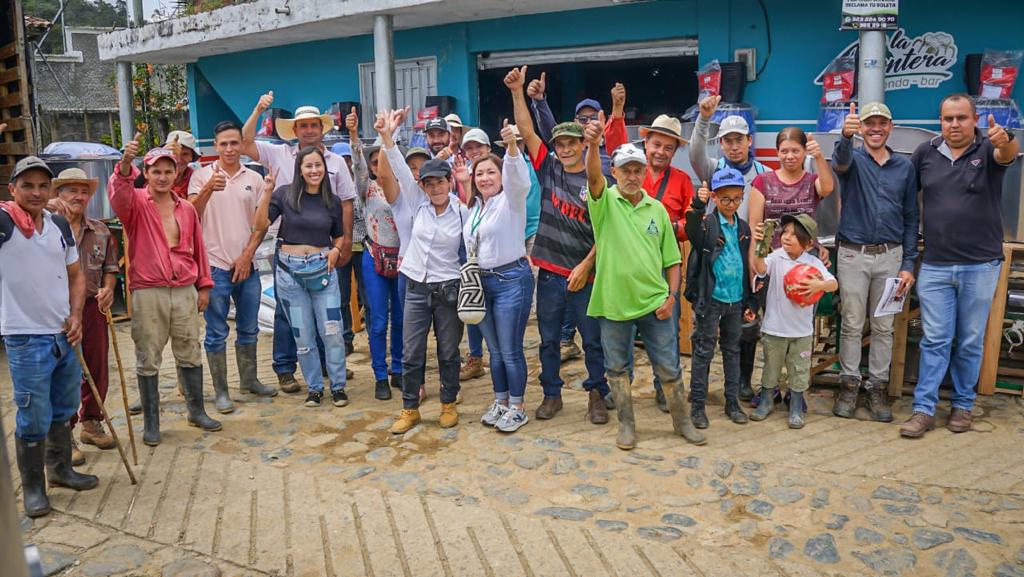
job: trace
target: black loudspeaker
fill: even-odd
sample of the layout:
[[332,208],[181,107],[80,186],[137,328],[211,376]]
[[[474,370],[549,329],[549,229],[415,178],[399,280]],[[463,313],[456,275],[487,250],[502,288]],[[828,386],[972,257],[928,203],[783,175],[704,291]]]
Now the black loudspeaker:
[[722,102],[731,103],[742,103],[745,89],[747,81],[746,76],[746,65],[742,62],[720,62],[721,69],[720,92],[722,98]]
[[280,136],[278,135],[274,121],[277,119],[290,119],[294,117],[291,111],[281,108],[269,108],[262,115],[257,131],[257,136],[273,138],[273,139],[282,140]]
[[443,117],[456,111],[456,98],[451,96],[427,96],[425,100],[425,107],[432,107],[436,106],[438,109],[438,116]]
[[965,58],[965,81],[968,94],[972,96],[979,96],[981,92],[981,86],[980,79],[983,57],[983,53],[976,53],[972,54],[967,54]]
[[362,123],[361,115],[362,111],[360,102],[356,101],[340,101],[332,104],[330,108],[330,113],[334,119],[336,127],[340,131],[345,132],[345,119],[350,112],[353,106],[356,108],[356,113]]

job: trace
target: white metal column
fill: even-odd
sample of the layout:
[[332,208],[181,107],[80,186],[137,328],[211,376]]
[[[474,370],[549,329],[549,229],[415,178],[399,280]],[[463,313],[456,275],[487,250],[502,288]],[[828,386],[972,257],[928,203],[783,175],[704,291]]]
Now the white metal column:
[[860,31],[858,58],[858,98],[860,105],[872,102],[885,103],[885,72],[887,45],[887,39],[885,31]]
[[395,83],[393,37],[393,17],[389,15],[375,15],[374,20],[374,33],[375,109],[381,110],[394,108],[395,98]]

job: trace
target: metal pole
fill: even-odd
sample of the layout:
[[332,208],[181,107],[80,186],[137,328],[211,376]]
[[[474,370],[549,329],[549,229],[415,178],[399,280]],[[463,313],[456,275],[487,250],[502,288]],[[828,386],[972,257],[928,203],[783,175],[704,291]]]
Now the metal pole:
[[375,110],[393,109],[395,105],[394,75],[393,26],[393,17],[389,15],[375,15],[374,20],[374,66],[375,76],[374,80],[375,92]]
[[[132,89],[132,64],[128,62],[118,62],[116,70],[119,110],[119,118],[121,126],[121,137],[122,145],[132,140],[135,133],[133,94]],[[133,0],[128,25],[135,28],[142,26],[143,22],[143,11],[142,0]]]
[[858,58],[858,100],[861,105],[871,102],[885,103],[885,69],[887,53],[887,40],[885,31],[860,31]]

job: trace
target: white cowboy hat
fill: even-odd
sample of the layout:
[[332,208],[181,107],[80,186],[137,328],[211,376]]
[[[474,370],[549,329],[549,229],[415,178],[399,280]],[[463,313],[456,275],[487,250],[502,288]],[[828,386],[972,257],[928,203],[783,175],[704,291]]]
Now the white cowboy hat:
[[294,117],[289,119],[279,118],[275,119],[275,127],[277,132],[281,139],[289,141],[297,139],[294,130],[294,125],[296,121],[305,119],[316,118],[320,119],[322,126],[322,134],[326,134],[335,128],[334,119],[331,114],[327,113],[321,114],[318,108],[314,106],[303,106],[296,109]]
[[51,186],[54,191],[58,191],[63,186],[73,184],[82,184],[88,187],[90,195],[95,193],[99,182],[98,178],[89,178],[87,174],[81,169],[77,168],[70,168],[62,171],[52,182]]
[[689,142],[681,135],[682,127],[680,121],[676,118],[663,114],[656,118],[650,127],[640,127],[639,132],[640,138],[646,138],[650,132],[656,132],[674,138],[679,141],[682,146]]

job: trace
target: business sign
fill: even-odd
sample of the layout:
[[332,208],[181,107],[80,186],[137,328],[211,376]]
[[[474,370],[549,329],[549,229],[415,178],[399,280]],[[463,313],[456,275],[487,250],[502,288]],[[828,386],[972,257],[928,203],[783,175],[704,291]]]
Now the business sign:
[[[913,88],[936,88],[953,76],[951,70],[957,62],[958,50],[953,36],[945,32],[930,32],[911,38],[902,27],[889,34],[887,50],[888,54],[885,64],[885,90],[891,91]],[[852,57],[856,60],[860,42],[854,41],[836,55],[836,57]],[[818,85],[822,85],[827,65],[813,82]]]
[[842,16],[840,30],[895,30],[898,25],[898,0],[842,0]]

